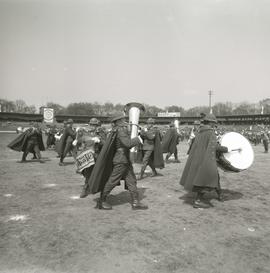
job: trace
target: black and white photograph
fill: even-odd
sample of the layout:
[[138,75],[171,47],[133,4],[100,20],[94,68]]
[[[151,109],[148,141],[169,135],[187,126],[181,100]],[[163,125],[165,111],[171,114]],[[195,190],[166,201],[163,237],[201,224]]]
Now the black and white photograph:
[[270,273],[270,157],[269,150],[270,126],[270,0],[0,0],[0,273]]

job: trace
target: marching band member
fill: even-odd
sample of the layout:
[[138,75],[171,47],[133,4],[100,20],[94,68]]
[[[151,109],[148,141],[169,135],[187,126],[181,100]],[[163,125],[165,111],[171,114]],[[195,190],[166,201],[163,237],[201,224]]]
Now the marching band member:
[[262,131],[262,140],[264,147],[264,153],[268,153],[269,138],[266,131]]
[[51,148],[55,146],[56,138],[55,139],[56,130],[56,126],[55,124],[51,126],[46,130],[47,139],[46,143],[47,149]]
[[27,162],[26,158],[29,152],[34,154],[34,158],[35,158],[39,159],[40,163],[44,163],[45,162],[41,159],[41,155],[40,151],[44,151],[45,149],[42,137],[42,132],[37,123],[30,123],[31,127],[21,134],[14,140],[8,145],[8,147],[16,151],[23,151],[23,153],[22,158],[20,162],[23,163]]
[[164,168],[164,163],[162,150],[161,143],[161,135],[158,129],[154,127],[155,120],[153,118],[149,118],[147,121],[147,129],[145,130],[141,129],[140,134],[143,140],[143,154],[142,165],[140,173],[138,180],[144,179],[143,178],[143,177],[146,167],[149,165],[152,170],[152,177],[157,176],[158,174],[156,170],[156,168]]
[[162,147],[163,153],[167,153],[165,161],[167,163],[169,163],[169,159],[172,154],[174,154],[175,160],[176,163],[180,163],[180,161],[178,158],[178,151],[177,146],[179,143],[179,137],[180,137],[175,126],[174,122],[173,121],[170,125],[170,127],[166,132],[163,138],[162,145]]
[[[85,198],[88,194],[88,181],[90,177],[96,161],[103,145],[105,139],[100,136],[99,131],[99,127],[100,121],[96,118],[91,118],[89,122],[89,125],[90,129],[88,132],[84,131],[82,136],[79,140],[82,146],[82,152],[83,152],[87,151],[93,155],[94,160],[91,165],[91,163],[86,161],[84,164],[88,163],[89,167],[83,168],[81,172],[85,179],[85,183],[82,191],[80,195],[80,198]],[[88,161],[91,160],[91,157],[88,157]]]
[[187,191],[191,191],[196,193],[196,196],[192,206],[195,208],[208,208],[212,205],[203,199],[203,194],[207,191],[215,189],[218,195],[218,199],[222,202],[221,195],[221,191],[216,159],[216,152],[224,153],[229,152],[227,147],[222,146],[218,145],[217,140],[215,133],[214,128],[217,122],[216,117],[212,114],[207,114],[203,119],[203,125],[200,126],[198,133],[195,138],[194,142],[191,148],[190,153],[183,171],[180,183]]
[[76,133],[74,129],[72,128],[73,124],[73,120],[72,119],[68,119],[66,123],[66,126],[60,140],[59,145],[59,151],[60,159],[59,166],[63,166],[65,165],[63,162],[64,159],[68,153],[69,152],[73,150],[72,142],[74,141],[76,137]]
[[115,186],[119,185],[122,178],[125,182],[125,188],[130,192],[132,200],[132,209],[137,210],[143,210],[148,208],[147,206],[142,204],[139,200],[139,195],[137,187],[137,183],[132,164],[130,160],[130,148],[131,148],[143,142],[140,136],[131,139],[128,129],[128,123],[125,122],[125,115],[117,116],[112,119],[113,127],[112,131],[108,136],[101,151],[94,168],[91,176],[88,182],[89,186],[89,192],[93,194],[100,192],[101,194],[100,198],[97,203],[97,208],[100,209],[109,210],[113,208],[107,201],[108,196]]

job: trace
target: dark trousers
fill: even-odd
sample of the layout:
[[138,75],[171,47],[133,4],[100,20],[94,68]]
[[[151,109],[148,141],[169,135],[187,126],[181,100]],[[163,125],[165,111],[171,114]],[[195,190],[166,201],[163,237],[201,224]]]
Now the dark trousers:
[[208,192],[214,190],[216,191],[219,196],[221,193],[221,191],[220,176],[218,172],[218,176],[217,187],[211,187],[197,186],[193,186],[193,187],[192,191],[198,194],[205,194],[203,193]]
[[94,166],[94,165],[89,166],[91,167],[85,168],[82,172],[83,177],[84,175],[85,181],[85,187],[87,187],[88,183],[88,181],[92,173]]
[[153,152],[155,151],[151,150],[146,150],[145,149],[143,158],[142,163],[142,170],[144,171],[148,165],[149,165],[152,170],[155,173],[156,172],[153,160],[153,154],[154,156]]
[[[175,160],[178,160],[178,150],[176,146],[174,153],[173,152]],[[172,154],[173,153],[169,152],[168,153],[166,156],[166,160],[168,160]]]
[[268,145],[269,145],[267,140],[263,140],[263,143],[266,154],[268,151]]
[[61,156],[60,157],[60,162],[63,162],[64,158],[66,157],[69,152],[73,152],[73,147],[72,142],[67,142],[65,146],[64,150]]
[[136,177],[135,176],[133,168],[134,167],[130,164],[114,164],[112,172],[106,184],[105,185],[103,192],[103,196],[108,196],[115,186],[119,185],[120,181],[120,180],[124,180],[127,188],[131,194],[136,195],[138,194]]
[[51,134],[49,134],[47,139],[46,146],[47,144],[47,148],[48,148],[53,145],[55,145],[55,136]]
[[33,141],[29,141],[28,140],[27,145],[22,157],[22,161],[25,161],[27,156],[29,152],[33,152],[35,156],[39,159],[41,159],[41,154],[40,152],[38,143],[37,143]]

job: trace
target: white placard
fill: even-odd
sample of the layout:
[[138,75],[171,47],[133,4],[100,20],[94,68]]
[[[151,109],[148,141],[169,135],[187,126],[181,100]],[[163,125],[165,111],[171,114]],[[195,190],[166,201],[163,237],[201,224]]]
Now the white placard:
[[44,108],[43,111],[43,116],[44,122],[49,123],[53,123],[54,119],[54,109],[52,108]]

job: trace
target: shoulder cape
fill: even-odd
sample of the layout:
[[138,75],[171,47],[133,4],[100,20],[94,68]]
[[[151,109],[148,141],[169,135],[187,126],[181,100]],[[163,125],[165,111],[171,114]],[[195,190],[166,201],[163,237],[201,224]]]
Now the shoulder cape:
[[[9,148],[16,151],[25,151],[27,145],[27,141],[31,132],[30,130],[27,130],[18,136],[9,144],[8,145]],[[42,136],[40,133],[38,136],[38,142],[40,151],[44,151],[45,149],[43,141]]]
[[160,169],[164,168],[164,162],[162,149],[161,140],[160,132],[157,130],[155,135],[154,146],[154,165],[156,168],[160,168]]
[[175,151],[175,149],[178,143],[178,134],[176,130],[174,129],[168,129],[163,138],[162,145],[162,149],[163,153],[174,153]]
[[112,131],[108,136],[103,146],[95,164],[91,175],[87,182],[89,187],[89,193],[94,194],[99,193],[97,192],[102,192],[106,183],[110,176],[113,168],[113,157],[115,153],[116,146],[115,143],[117,131]]

